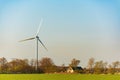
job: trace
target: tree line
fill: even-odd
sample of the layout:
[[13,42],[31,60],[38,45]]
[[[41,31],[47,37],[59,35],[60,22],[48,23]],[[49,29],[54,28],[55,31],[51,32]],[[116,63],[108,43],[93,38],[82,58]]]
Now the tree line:
[[38,68],[37,72],[35,68],[36,67],[37,61],[34,59],[29,60],[27,59],[13,59],[13,60],[8,62],[6,58],[2,57],[1,59],[0,57],[0,73],[46,73],[55,72],[57,68],[55,64],[53,62],[51,58],[46,58],[48,57],[42,58],[42,59],[38,61]]
[[90,58],[88,62],[88,64],[87,68],[84,69],[86,70],[85,73],[96,74],[119,74],[120,72],[120,62],[119,61],[115,61],[110,64],[107,63],[109,62],[105,62],[101,60],[99,61],[95,61],[95,59],[94,58]]
[[[55,65],[52,59],[47,57],[45,57],[38,61],[38,68],[37,72],[36,69],[35,69],[37,61],[34,59],[29,60],[27,59],[14,59],[10,61],[7,61],[7,59],[3,57],[1,58],[0,59],[0,73],[66,73],[67,68],[72,67],[70,68],[74,68],[79,67],[80,60],[73,58],[70,62],[69,66],[66,66],[63,64],[60,66]],[[119,73],[120,71],[120,62],[118,61],[112,62],[114,63],[108,64],[108,63],[101,60],[99,61],[95,61],[95,59],[94,58],[90,58],[88,61],[87,67],[86,67],[81,70],[77,69],[79,70],[75,70],[75,73],[90,74],[112,74]]]

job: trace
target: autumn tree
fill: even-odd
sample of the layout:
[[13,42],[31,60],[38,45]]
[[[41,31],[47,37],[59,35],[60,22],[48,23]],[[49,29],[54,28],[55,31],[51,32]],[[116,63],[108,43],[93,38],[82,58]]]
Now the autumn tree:
[[43,72],[47,73],[56,72],[56,67],[54,63],[51,58],[45,57],[46,58],[42,58],[39,62],[39,65],[41,69],[42,71],[43,69]]
[[66,68],[65,64],[60,65],[62,66],[57,66],[57,72],[62,72],[60,73],[66,72]]
[[7,66],[8,68],[7,63],[7,62],[6,58],[2,57],[1,59],[0,57],[0,71],[3,73],[7,71]]
[[25,73],[31,71],[29,70],[30,68],[29,67],[28,60],[26,59],[21,60],[23,59],[15,59],[11,61],[7,64],[9,65],[8,71],[14,73]]

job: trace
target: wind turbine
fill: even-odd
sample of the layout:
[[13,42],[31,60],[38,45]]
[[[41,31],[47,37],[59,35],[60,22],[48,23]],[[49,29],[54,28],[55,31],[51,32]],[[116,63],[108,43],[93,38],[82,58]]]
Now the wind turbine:
[[38,69],[38,42],[40,42],[44,48],[48,51],[44,44],[43,43],[40,39],[38,35],[40,31],[41,26],[43,21],[43,19],[41,19],[37,32],[35,36],[30,38],[29,38],[19,41],[20,42],[31,40],[34,40],[35,38],[36,42],[36,62],[37,60],[36,65],[36,72]]

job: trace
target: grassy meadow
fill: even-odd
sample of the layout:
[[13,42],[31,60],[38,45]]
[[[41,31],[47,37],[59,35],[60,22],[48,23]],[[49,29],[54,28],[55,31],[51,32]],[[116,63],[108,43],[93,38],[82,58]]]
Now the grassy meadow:
[[0,74],[0,80],[120,80],[120,75],[101,75],[93,74],[95,75],[83,74]]

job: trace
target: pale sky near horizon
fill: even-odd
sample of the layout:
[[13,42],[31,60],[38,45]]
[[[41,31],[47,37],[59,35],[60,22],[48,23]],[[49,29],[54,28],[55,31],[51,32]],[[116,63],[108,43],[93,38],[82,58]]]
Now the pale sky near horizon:
[[68,65],[73,58],[79,59],[81,61],[80,65],[86,67],[89,58],[93,57],[97,60],[101,60],[106,61],[110,63],[117,60],[119,60],[120,61],[119,55],[120,57],[120,5],[120,1],[118,0],[0,0],[0,57],[4,57],[10,60],[13,58],[23,58],[32,59],[36,58],[35,47],[36,47],[35,40],[31,41],[28,41],[20,43],[17,41],[27,38],[32,37],[36,34],[39,24],[41,18],[43,18],[43,22],[41,30],[39,34],[40,39],[41,39],[48,49],[48,52],[44,50],[44,49],[40,44],[39,47],[39,60],[43,57],[51,57],[56,65],[61,65],[63,64]]

